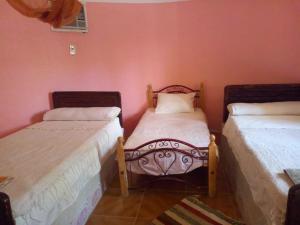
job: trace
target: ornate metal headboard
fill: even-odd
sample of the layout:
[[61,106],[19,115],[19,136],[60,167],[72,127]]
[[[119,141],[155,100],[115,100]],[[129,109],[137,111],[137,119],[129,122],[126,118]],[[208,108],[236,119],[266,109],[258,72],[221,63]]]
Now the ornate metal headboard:
[[226,121],[229,113],[227,109],[227,105],[231,103],[259,103],[270,102],[293,101],[300,101],[300,84],[255,84],[253,85],[229,85],[225,87],[224,92],[224,100],[223,119],[224,123]]
[[[53,107],[55,108],[68,107],[109,107],[116,106],[122,109],[121,100],[121,96],[120,92],[111,92],[83,91],[71,91],[69,92],[54,92],[52,93],[53,103]],[[120,114],[119,113],[119,118],[121,126],[123,125],[122,116],[122,110]]]
[[205,104],[204,103],[204,86],[202,82],[200,85],[200,88],[196,90],[182,85],[172,85],[168,86],[156,91],[153,90],[151,85],[148,85],[147,92],[148,107],[156,107],[158,95],[160,93],[189,93],[194,92],[196,93],[195,97],[194,106],[197,107],[204,109]]

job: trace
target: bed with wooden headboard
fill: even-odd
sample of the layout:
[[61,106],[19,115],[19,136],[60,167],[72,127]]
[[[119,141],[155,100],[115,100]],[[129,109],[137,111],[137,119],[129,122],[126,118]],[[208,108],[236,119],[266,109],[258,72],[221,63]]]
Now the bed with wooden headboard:
[[[75,92],[56,92],[52,93],[53,108],[84,107],[110,107],[115,106],[121,108],[121,96],[119,92],[101,92],[95,91],[93,92],[77,91]],[[9,196],[6,193],[0,192],[0,225],[16,225],[20,224],[16,222],[13,214]],[[119,114],[119,127],[118,129],[122,130],[120,126],[122,123],[122,114]],[[80,217],[82,218],[78,218],[78,224],[80,224],[87,218]],[[70,210],[69,213],[65,218],[60,217],[62,221],[66,221],[65,219],[70,216]],[[111,170],[115,167],[109,165],[109,168],[106,170]],[[98,194],[94,196],[94,201],[96,201],[96,197],[100,197],[98,192]],[[14,180],[6,187],[9,188],[9,185],[14,185]],[[101,176],[95,176],[102,180],[102,173]],[[78,198],[80,199],[80,197],[85,194],[81,193]],[[117,136],[115,141],[117,144]],[[101,167],[101,173],[103,171]],[[112,161],[114,161],[114,156]],[[106,159],[105,163],[108,161]],[[0,175],[5,175],[4,173]]]
[[[188,173],[200,167],[208,167],[208,190],[209,196],[214,197],[216,190],[216,175],[217,157],[218,151],[214,136],[209,134],[204,113],[203,114],[204,104],[204,87],[202,83],[198,90],[181,85],[173,85],[165,87],[159,90],[153,90],[151,85],[148,86],[147,92],[148,108],[139,123],[135,130],[127,140],[125,146],[122,139],[119,143],[118,155],[120,182],[123,195],[128,195],[128,188],[127,171],[130,175],[133,173],[151,176],[155,181],[155,178],[169,178],[173,175],[184,174]],[[178,94],[187,94],[192,92],[195,93],[194,102],[194,106],[195,112],[183,113],[168,113],[164,115],[155,112],[155,108],[157,103],[159,93]],[[191,139],[196,136],[207,140],[206,144]],[[185,124],[195,124],[194,129],[186,128]],[[182,136],[176,134],[176,130],[186,134]]]
[[[252,193],[253,183],[250,187],[244,172],[242,172],[242,166],[233,152],[232,145],[228,139],[224,136],[222,136],[220,151],[220,160],[223,167],[228,175],[228,178],[236,195],[237,201],[246,223],[250,225],[263,224],[267,224],[268,219],[254,199]],[[275,102],[296,101],[300,101],[300,84],[255,84],[253,85],[230,85],[225,87],[224,92],[224,108],[223,121],[226,122],[229,116],[227,106],[232,103],[260,103]],[[285,225],[296,225],[300,224],[300,183],[290,187],[288,195],[287,208],[286,212]],[[262,184],[257,183],[258,187]],[[284,176],[283,170],[281,176]],[[267,193],[268,189],[264,191]]]
[[[69,92],[55,92],[52,94],[53,104],[53,108],[61,108],[66,107],[64,108],[77,107],[109,107],[116,106],[122,109],[121,96],[120,92],[106,91],[108,92],[90,91],[71,91]],[[122,114],[122,110],[121,112],[118,117],[119,117],[120,124],[123,125]]]

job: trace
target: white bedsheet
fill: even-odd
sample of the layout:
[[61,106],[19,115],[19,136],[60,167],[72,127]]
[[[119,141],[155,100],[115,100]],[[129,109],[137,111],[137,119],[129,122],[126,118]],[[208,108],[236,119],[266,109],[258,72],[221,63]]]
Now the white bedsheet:
[[52,224],[62,211],[72,204],[76,199],[79,193],[86,183],[100,171],[101,163],[107,159],[115,148],[117,141],[117,137],[122,135],[123,131],[119,124],[118,117],[112,121],[50,121],[38,123],[0,140],[0,174],[4,176],[11,176],[15,179],[1,191],[6,193],[10,196],[12,205],[13,212],[17,225],[45,225]]
[[290,168],[300,168],[300,116],[230,116],[225,125],[223,131],[234,154],[239,163],[241,170],[245,177],[250,187],[254,200],[263,213],[269,225],[279,225],[283,224],[286,207],[288,190],[292,184],[288,177],[284,174],[283,169]]
[[[207,147],[209,144],[209,132],[206,121],[205,114],[199,109],[192,113],[183,113],[161,114],[156,114],[154,109],[151,108],[146,111],[132,134],[128,139],[125,145],[125,149],[133,149],[149,141],[157,139],[166,138],[178,139],[198,147]],[[162,169],[157,166],[153,157],[147,157],[150,161],[142,168],[138,162],[127,163],[127,168],[135,173],[141,174],[162,175],[163,173]],[[180,160],[176,160],[176,161],[169,170],[167,174],[179,174],[184,173],[188,166]],[[192,166],[188,171],[190,171],[201,166],[205,166],[202,160],[195,160]],[[163,159],[164,169],[168,168],[174,160],[174,156],[172,156],[166,160],[166,158]],[[147,148],[143,148],[140,152],[144,153],[149,150]]]

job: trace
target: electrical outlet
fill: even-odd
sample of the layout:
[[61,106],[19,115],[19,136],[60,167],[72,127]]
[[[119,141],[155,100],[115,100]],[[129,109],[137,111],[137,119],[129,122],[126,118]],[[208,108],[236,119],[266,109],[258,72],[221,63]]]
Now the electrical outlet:
[[72,44],[70,44],[69,47],[70,55],[76,55],[76,46]]

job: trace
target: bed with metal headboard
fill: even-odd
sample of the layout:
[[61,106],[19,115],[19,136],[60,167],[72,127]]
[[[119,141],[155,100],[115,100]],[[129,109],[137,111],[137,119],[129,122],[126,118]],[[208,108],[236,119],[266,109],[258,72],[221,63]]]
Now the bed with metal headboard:
[[[260,103],[275,102],[296,101],[300,101],[300,84],[253,84],[249,85],[229,85],[224,88],[224,103],[223,120],[225,123],[229,116],[227,106],[232,103]],[[253,198],[251,192],[251,188],[244,174],[241,170],[241,166],[233,153],[232,147],[230,146],[229,142],[225,136],[222,136],[220,149],[221,163],[224,167],[230,181],[231,185],[235,192],[238,203],[244,218],[249,225],[265,224],[267,220]],[[300,183],[291,187],[288,194],[288,200],[286,214],[285,225],[296,225],[300,224]]]
[[[213,135],[210,136],[203,111],[204,107],[204,87],[202,83],[199,89],[195,89],[181,85],[171,85],[158,90],[153,90],[151,85],[148,86],[147,92],[148,108],[139,123],[135,130],[124,145],[121,139],[119,143],[119,155],[118,159],[119,165],[120,182],[123,195],[128,195],[128,188],[127,171],[129,174],[129,181],[131,181],[132,173],[151,176],[153,180],[168,178],[167,179],[175,177],[172,175],[186,174],[200,167],[208,167],[208,192],[211,197],[215,196],[216,187],[217,146]],[[194,98],[194,104],[195,112],[187,113],[171,113],[164,115],[156,113],[154,109],[157,104],[158,98],[161,93],[174,94],[182,94],[195,93]],[[205,144],[192,142],[188,137],[202,137],[206,140]],[[184,130],[185,137],[175,135],[173,130]],[[191,124],[195,124],[194,129],[186,128],[185,124]],[[175,126],[174,123],[181,124],[181,126]],[[192,120],[189,116],[193,116]],[[158,132],[163,131],[163,133]]]
[[[70,91],[66,92],[56,92],[52,93],[52,98],[53,108],[72,107],[110,107],[114,106],[118,107],[122,109],[121,100],[121,96],[119,92],[85,91]],[[0,192],[0,225],[17,225],[13,215],[10,201],[10,197],[6,193]],[[122,114],[118,114],[120,125],[122,125]],[[111,167],[106,170],[110,170],[113,168]],[[13,180],[11,184],[13,186]],[[113,159],[114,162],[114,156]]]

